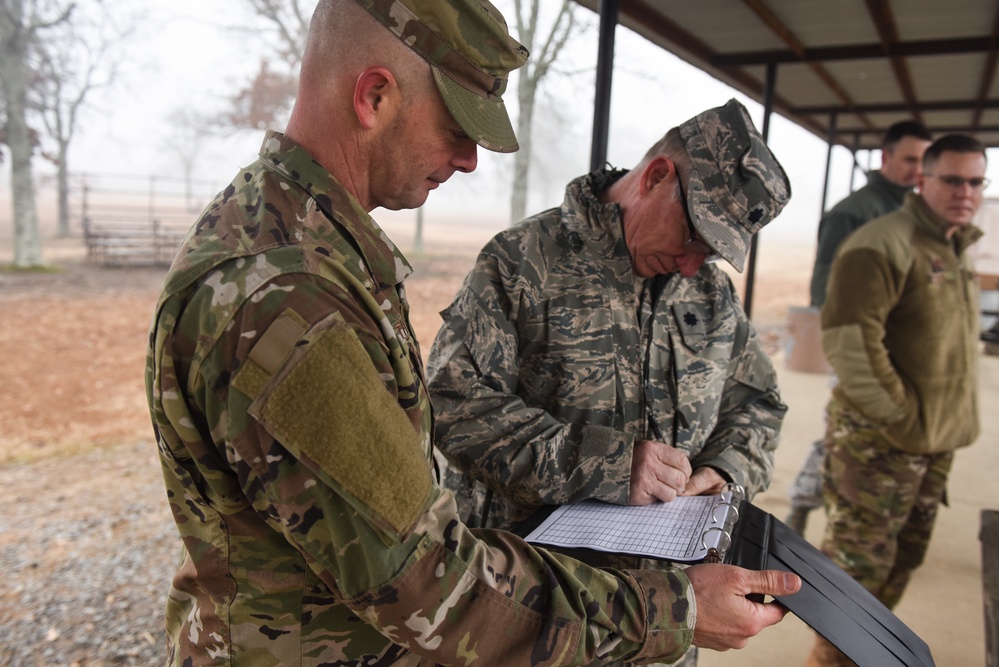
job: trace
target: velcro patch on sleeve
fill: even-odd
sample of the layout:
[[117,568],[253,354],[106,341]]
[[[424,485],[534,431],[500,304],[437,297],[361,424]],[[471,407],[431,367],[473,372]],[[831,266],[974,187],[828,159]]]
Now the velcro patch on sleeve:
[[273,375],[278,370],[285,359],[308,328],[307,322],[292,310],[285,310],[268,328],[252,348],[249,358],[268,374]]
[[286,363],[288,368],[279,371],[268,388],[250,407],[250,412],[288,449],[300,457],[307,457],[346,492],[359,502],[358,510],[382,529],[400,536],[408,532],[427,503],[431,488],[431,473],[411,422],[386,388],[369,356],[353,331],[342,323],[307,338]]

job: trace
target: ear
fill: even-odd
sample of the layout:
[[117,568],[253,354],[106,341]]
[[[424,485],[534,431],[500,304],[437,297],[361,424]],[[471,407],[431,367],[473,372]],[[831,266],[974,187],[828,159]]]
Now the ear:
[[646,195],[659,185],[671,181],[671,176],[676,177],[676,170],[675,163],[668,157],[660,155],[651,159],[642,172],[640,184],[640,194]]
[[379,118],[385,115],[391,97],[399,92],[398,84],[392,72],[385,67],[370,67],[361,72],[355,84],[353,101],[354,111],[362,127],[366,129],[372,129],[377,125]]

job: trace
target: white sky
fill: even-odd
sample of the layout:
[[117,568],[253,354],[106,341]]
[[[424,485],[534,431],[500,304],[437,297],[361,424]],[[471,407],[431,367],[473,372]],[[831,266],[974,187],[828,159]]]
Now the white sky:
[[[144,0],[149,17],[135,43],[124,85],[112,96],[95,99],[95,107],[82,123],[71,152],[71,171],[181,176],[180,160],[168,149],[174,129],[168,119],[180,109],[213,110],[258,66],[260,48],[247,37],[226,29],[234,8],[244,9],[238,0]],[[630,167],[664,131],[703,110],[737,96],[746,105],[758,127],[762,128],[762,107],[626,29],[618,27],[612,97],[609,161],[616,166]],[[535,145],[529,211],[560,205],[565,182],[588,170],[597,36],[593,29],[572,41],[565,67],[583,73],[551,79],[536,113]],[[769,237],[795,243],[813,243],[820,210],[827,147],[824,142],[776,114],[771,121],[770,144],[792,181],[792,199],[780,217],[762,232],[761,243]],[[458,175],[431,196],[424,210],[428,223],[447,217],[468,225],[506,226],[512,157],[480,151],[479,170],[469,176]],[[205,180],[206,196],[226,185],[240,167],[254,160],[261,138],[259,133],[239,133],[225,141],[214,139],[205,143],[195,177]],[[834,152],[827,207],[849,193],[849,152],[839,147]],[[494,0],[509,17],[512,0]],[[35,167],[42,175],[51,167],[39,159]],[[862,164],[868,165],[867,153],[858,154]],[[0,195],[10,189],[5,176]],[[880,158],[875,154],[872,166],[877,168]],[[1,211],[0,222],[10,215]],[[858,174],[856,187],[864,181]]]

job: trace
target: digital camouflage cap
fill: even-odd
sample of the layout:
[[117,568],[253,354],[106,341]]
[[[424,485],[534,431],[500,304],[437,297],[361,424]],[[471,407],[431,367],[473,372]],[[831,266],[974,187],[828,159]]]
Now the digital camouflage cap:
[[751,236],[777,216],[790,198],[790,183],[783,169],[754,126],[744,106],[734,98],[724,105],[705,111],[680,125],[679,131],[693,168],[687,177],[685,189],[691,220],[701,238],[738,270],[742,271]]
[[513,152],[519,148],[513,128],[501,97],[507,86],[509,72],[523,65],[528,57],[527,49],[510,36],[504,18],[492,4],[485,0],[356,0],[368,11],[430,64],[436,84],[450,112],[463,131],[484,148],[499,152]]

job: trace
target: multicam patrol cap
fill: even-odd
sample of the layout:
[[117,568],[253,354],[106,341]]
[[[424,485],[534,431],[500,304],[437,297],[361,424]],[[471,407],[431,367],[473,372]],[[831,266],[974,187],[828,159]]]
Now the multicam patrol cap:
[[510,36],[504,18],[488,0],[356,0],[392,32],[430,63],[438,89],[454,119],[466,133],[484,148],[499,152],[513,152],[519,148],[513,128],[501,97],[506,87],[509,72],[523,65],[528,57],[527,49]]
[[678,128],[693,168],[686,181],[685,192],[692,222],[701,238],[741,273],[752,235],[775,218],[790,198],[790,183],[783,169],[755,128],[744,106],[734,98],[722,106],[708,110],[683,123]]

